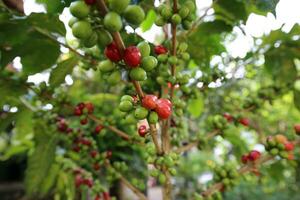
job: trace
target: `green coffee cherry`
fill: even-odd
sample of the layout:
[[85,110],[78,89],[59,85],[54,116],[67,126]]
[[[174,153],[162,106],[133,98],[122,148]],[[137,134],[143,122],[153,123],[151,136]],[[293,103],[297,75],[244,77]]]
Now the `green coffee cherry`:
[[178,60],[176,56],[171,56],[168,58],[168,62],[173,65],[177,63]]
[[135,118],[139,120],[145,119],[146,118],[148,114],[148,110],[146,108],[142,107],[138,107],[135,111],[134,114]]
[[279,154],[279,150],[276,148],[274,148],[270,150],[270,154],[274,156],[278,155]]
[[158,62],[156,58],[152,56],[146,56],[148,57],[144,57],[142,60],[141,66],[144,70],[149,71],[153,70],[156,66],[157,66]]
[[148,115],[148,120],[150,124],[156,124],[158,121],[158,116],[156,112],[150,112],[149,117]]
[[155,21],[155,25],[160,26],[164,26],[166,22],[164,18],[160,16],[158,16]]
[[137,67],[139,68],[135,68],[131,70],[129,75],[131,76],[129,77],[133,80],[140,81],[145,81],[147,78],[147,74],[145,70],[141,68]]
[[90,7],[82,1],[75,1],[77,2],[73,2],[70,6],[70,11],[72,15],[78,18],[82,19],[87,17],[90,11]]
[[141,42],[140,42],[137,46],[140,51],[140,52],[143,58],[144,57],[149,56],[151,51],[150,46],[148,43],[148,42],[143,41]]
[[171,21],[172,23],[177,25],[181,23],[182,20],[180,15],[178,14],[174,14],[171,19]]
[[158,177],[160,173],[158,170],[155,169],[150,171],[150,176],[154,177]]
[[172,168],[170,168],[169,171],[171,175],[175,176],[177,173],[176,169]]
[[111,10],[120,14],[121,13],[126,9],[130,2],[130,0],[109,0],[109,6],[110,10]]
[[97,44],[98,36],[96,32],[93,32],[91,36],[85,40],[84,41],[84,45],[85,47],[90,48],[96,45]]
[[183,20],[185,18],[189,15],[190,11],[189,8],[186,6],[182,6],[179,10],[179,14]]
[[183,60],[188,61],[190,58],[190,54],[186,52],[184,53],[182,53],[181,56]]
[[124,121],[125,121],[126,124],[136,124],[137,122],[137,121],[133,113],[131,113],[127,115]]
[[178,48],[181,52],[185,52],[188,48],[188,44],[185,42],[183,42],[179,44]]
[[129,101],[133,103],[134,101],[133,97],[129,95],[125,95],[121,97],[121,101]]
[[166,54],[162,54],[157,57],[157,58],[159,62],[166,62],[168,59],[168,55]]
[[160,174],[158,178],[158,179],[161,184],[165,184],[166,180],[166,178],[164,174]]
[[106,73],[104,72],[109,72],[114,70],[116,66],[115,65],[114,63],[109,60],[103,60],[105,61],[101,61],[98,66],[99,66],[100,71]]
[[185,1],[184,6],[186,6],[189,10],[190,12],[194,12],[196,10],[196,6],[194,2],[189,0],[190,1]]
[[165,20],[169,20],[172,16],[172,9],[168,6],[166,6],[165,9],[162,10],[160,14],[161,14],[161,15]]
[[119,71],[114,71],[108,78],[107,80],[109,84],[114,85],[118,84],[121,80],[121,72]]
[[139,6],[137,5],[129,5],[126,9],[124,13],[124,17],[128,23],[135,25],[138,25],[144,20],[145,16],[144,10]]
[[109,44],[112,43],[113,40],[111,34],[107,31],[105,29],[101,29],[96,31],[98,35],[98,43],[100,47],[105,47]]
[[133,104],[129,101],[122,101],[119,106],[119,109],[123,112],[128,112],[132,110],[133,108]]
[[105,28],[109,30],[111,32],[116,32],[121,30],[123,26],[121,18],[117,13],[113,12],[110,12],[106,14],[104,18],[104,24]]
[[82,21],[84,20],[76,22],[75,22],[72,27],[72,32],[74,36],[80,39],[86,39],[90,37],[92,35],[93,31],[90,23],[86,21]]
[[191,28],[192,26],[192,22],[188,20],[183,20],[182,25],[185,30],[187,30]]
[[77,22],[78,20],[78,18],[73,17],[69,20],[68,24],[71,29],[73,25],[73,24]]

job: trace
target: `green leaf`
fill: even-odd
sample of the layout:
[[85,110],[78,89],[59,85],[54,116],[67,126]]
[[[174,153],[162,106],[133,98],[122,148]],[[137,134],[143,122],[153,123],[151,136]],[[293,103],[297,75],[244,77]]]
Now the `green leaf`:
[[198,34],[204,34],[202,35],[209,34],[216,34],[224,32],[231,32],[233,27],[225,22],[225,21],[217,19],[218,20],[216,20],[209,22],[205,22],[199,25],[197,29]]
[[28,136],[33,134],[33,122],[32,118],[33,116],[33,112],[27,108],[25,107],[19,107],[19,110],[17,114],[15,126],[15,134],[13,139],[16,140],[21,141],[27,138]]
[[58,177],[58,173],[60,172],[61,166],[55,163],[50,167],[49,173],[47,177],[43,180],[43,184],[41,184],[41,187],[39,191],[40,195],[43,196],[47,195],[49,192],[53,187]]
[[26,191],[29,196],[35,196],[39,195],[39,191],[42,184],[44,180],[49,174],[51,167],[55,160],[55,154],[57,141],[57,137],[50,131],[46,124],[39,122],[34,126],[36,147],[33,153],[28,160],[28,166],[26,172],[25,181]]
[[239,0],[218,0],[213,6],[214,9],[216,14],[218,14],[224,17],[230,21],[234,22],[237,20],[241,20],[246,21],[248,16],[246,9],[246,6],[244,2]]
[[73,56],[59,63],[58,63],[57,67],[52,70],[51,72],[49,81],[51,86],[54,87],[58,86],[65,81],[65,79],[66,75],[71,74],[74,68],[78,62],[79,61],[78,57],[74,56]]
[[199,117],[202,113],[204,106],[204,101],[202,96],[196,99],[192,99],[188,102],[188,106],[187,109],[190,114],[194,117]]
[[248,12],[253,12],[258,14],[265,15],[269,12],[271,12],[275,15],[276,15],[275,8],[276,10],[276,6],[279,1],[280,0],[255,0],[257,1],[252,1],[252,6],[248,7],[250,8],[250,11]]
[[17,103],[15,102],[19,102],[18,97],[26,93],[27,92],[26,83],[22,82],[15,81],[10,79],[7,80],[3,79],[1,80],[0,78],[0,88],[1,94],[0,103],[0,107],[5,104],[13,105]]
[[157,16],[156,17],[156,12],[152,9],[150,10],[149,10],[145,19],[141,24],[140,26],[143,32],[145,32],[150,29],[151,29],[151,28],[155,21]]
[[36,2],[44,5],[45,6],[48,13],[58,13],[62,12],[62,11],[64,7],[63,1],[59,0],[36,0]]

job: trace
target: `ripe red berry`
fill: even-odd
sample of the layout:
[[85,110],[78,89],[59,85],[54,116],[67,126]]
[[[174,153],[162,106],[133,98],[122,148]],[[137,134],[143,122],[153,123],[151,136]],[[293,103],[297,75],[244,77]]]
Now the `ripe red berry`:
[[88,122],[88,118],[83,118],[85,119],[80,120],[80,124],[82,125],[86,125]]
[[80,146],[77,145],[72,148],[73,151],[78,153],[80,150]]
[[93,165],[93,169],[97,171],[98,170],[100,169],[100,164],[98,163],[94,163]]
[[77,176],[76,174],[75,181],[75,186],[78,187],[82,184],[83,184],[83,180],[80,174],[78,174]]
[[96,0],[84,0],[87,5],[91,5],[95,4]]
[[260,158],[261,153],[259,151],[253,150],[249,153],[248,158],[250,159],[248,160],[254,161]]
[[294,129],[296,133],[296,134],[300,135],[300,124],[296,124],[295,126],[294,124]]
[[57,124],[57,129],[61,132],[66,132],[68,128],[68,126],[65,121],[66,120],[61,119],[63,120],[60,120]]
[[94,133],[96,133],[97,134],[101,132],[101,130],[105,127],[101,125],[97,125],[95,128]]
[[292,151],[294,148],[294,144],[291,142],[289,142],[285,144],[285,150],[288,151]]
[[110,200],[111,198],[110,199],[110,194],[107,192],[103,192],[102,195],[103,195],[103,199],[106,200]]
[[240,118],[239,121],[239,123],[245,126],[249,126],[250,122],[251,121],[247,118]]
[[89,102],[85,104],[85,108],[87,108],[89,114],[93,113],[94,109],[94,105],[90,102]]
[[96,195],[94,200],[101,200],[101,198],[99,194]]
[[95,158],[98,154],[99,153],[95,150],[93,150],[90,152],[90,156],[93,158]]
[[87,146],[91,146],[92,142],[89,140],[85,138],[81,138],[83,139],[80,139],[80,143]]
[[141,137],[145,137],[145,136],[147,133],[147,129],[145,125],[141,125],[138,129],[138,132]]
[[107,152],[106,150],[106,158],[109,159],[112,157],[112,151],[108,150]]
[[170,100],[169,99],[161,98],[162,99],[158,99],[156,102],[156,104],[165,104],[169,106],[171,108],[172,108],[172,104]]
[[166,54],[168,51],[168,49],[162,45],[159,45],[155,46],[154,50],[155,54],[159,55],[162,54]]
[[77,104],[77,107],[82,110],[85,108],[85,104],[82,102],[81,102]]
[[128,65],[130,67],[137,67],[141,62],[141,54],[139,49],[135,46],[129,46],[131,47],[127,47],[124,52],[124,56],[123,59],[127,66]]
[[122,57],[116,44],[114,43],[112,43],[107,46],[106,47],[104,52],[107,58],[113,62],[119,62],[122,58]]
[[142,106],[150,110],[154,109],[156,108],[156,104],[157,98],[155,95],[146,95],[142,100]]
[[82,173],[82,169],[78,168],[79,169],[76,169],[72,172],[76,175],[81,174]]
[[155,110],[157,113],[159,117],[159,118],[164,119],[168,119],[171,114],[171,108],[168,104],[164,103],[157,103],[157,106]]
[[84,179],[83,182],[84,184],[91,188],[93,185],[93,180],[91,179]]
[[79,108],[81,107],[76,106],[74,109],[74,115],[77,116],[81,116],[83,114],[82,109]]
[[233,116],[228,113],[224,113],[223,115],[225,119],[229,122],[232,122],[233,120]]
[[241,160],[243,164],[246,164],[247,163],[249,159],[248,155],[242,155]]

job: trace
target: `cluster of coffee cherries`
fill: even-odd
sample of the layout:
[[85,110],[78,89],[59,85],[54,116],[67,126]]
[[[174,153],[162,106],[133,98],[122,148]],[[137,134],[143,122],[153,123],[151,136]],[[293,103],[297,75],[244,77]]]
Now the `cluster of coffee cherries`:
[[137,81],[145,81],[147,78],[147,72],[152,71],[156,67],[158,62],[156,58],[150,55],[151,51],[150,45],[147,42],[143,41],[136,46],[130,46],[126,48],[122,55],[117,45],[113,42],[106,46],[104,53],[107,59],[99,63],[99,70],[107,76],[107,80],[111,85],[115,85],[120,82],[122,77],[121,70],[125,69],[129,70],[129,79]]
[[294,148],[294,144],[293,142],[288,140],[287,137],[281,134],[276,134],[278,135],[267,137],[265,145],[265,148],[271,155],[276,156],[280,156],[280,157],[285,159],[292,160],[294,159],[294,154],[293,152]]
[[223,166],[216,166],[214,169],[214,176],[213,178],[215,182],[220,182],[223,184],[223,188],[222,190],[235,186],[237,184],[237,180],[239,176],[239,174],[235,165],[231,163],[227,163]]
[[251,151],[247,154],[242,155],[241,160],[243,164],[246,164],[251,162],[253,163],[258,160],[259,160],[260,156],[261,158],[261,154],[260,152],[256,150],[253,150]]
[[107,45],[112,42],[112,37],[110,33],[119,31],[123,28],[122,15],[126,21],[133,26],[139,25],[145,18],[145,14],[143,10],[140,6],[136,5],[129,5],[130,0],[110,0],[108,3],[109,11],[103,18],[99,18],[100,14],[94,7],[96,0],[87,0],[83,1],[77,1],[73,2],[70,6],[70,11],[73,16],[73,18],[69,21],[69,25],[72,29],[72,33],[76,38],[80,39],[84,47],[90,48],[98,44],[102,47]]
[[171,23],[177,25],[181,24],[184,29],[190,29],[192,25],[192,21],[196,18],[195,13],[196,7],[194,2],[190,0],[186,1],[183,1],[185,2],[181,5],[177,4],[179,10],[174,13],[172,8],[171,6],[173,5],[161,4],[157,9],[158,16],[155,22],[156,26],[163,26],[167,23]]
[[81,102],[82,103],[77,104],[74,109],[74,115],[80,117],[80,124],[82,125],[86,125],[88,122],[88,115],[93,113],[94,111],[94,105],[90,102],[85,103]]
[[228,122],[234,122],[236,124],[242,124],[244,126],[248,127],[250,124],[250,120],[248,118],[240,116],[236,116],[236,117],[228,113],[224,113],[223,116]]
[[208,119],[208,123],[209,123],[211,128],[214,130],[218,130],[222,131],[226,129],[228,126],[228,121],[221,115],[217,115],[219,114],[212,116],[211,115]]
[[[143,97],[139,102],[137,98],[133,98],[132,96],[126,95],[122,96],[120,102],[119,107],[120,111],[127,113],[125,120],[128,124],[135,124],[138,120],[142,120],[146,118],[147,118],[149,123],[152,124],[156,124],[159,118],[162,119],[168,119],[172,112],[172,103],[167,99],[162,98],[158,99],[157,96],[148,94]],[[144,137],[147,132],[146,126],[144,125],[143,125],[139,127],[139,134]]]

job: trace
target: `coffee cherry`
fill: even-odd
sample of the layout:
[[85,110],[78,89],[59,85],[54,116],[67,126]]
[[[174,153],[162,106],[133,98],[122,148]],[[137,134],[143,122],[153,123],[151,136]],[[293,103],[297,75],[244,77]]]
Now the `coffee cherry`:
[[162,98],[160,99],[159,99],[155,102],[158,104],[165,104],[169,106],[171,108],[172,108],[172,104],[170,100],[168,99]]
[[183,20],[182,25],[185,30],[187,30],[191,28],[192,26],[192,22],[188,20]]
[[174,14],[171,19],[171,22],[176,25],[180,24],[182,20],[180,15],[178,14]]
[[170,118],[169,117],[171,114],[171,109],[170,105],[167,105],[169,104],[165,102],[167,101],[162,101],[162,99],[159,99],[157,102],[157,106],[155,110],[157,113],[159,117],[159,118],[164,119]]
[[100,164],[98,163],[94,163],[93,165],[93,169],[96,171],[98,171],[100,168]]
[[78,18],[86,18],[88,15],[90,11],[90,7],[82,1],[75,1],[77,2],[73,2],[70,6],[70,11],[72,15]]
[[130,113],[130,114],[126,116],[124,121],[125,121],[126,124],[136,124],[137,122],[136,118],[135,118],[134,114]]
[[146,95],[142,100],[142,106],[149,110],[155,109],[156,107],[156,103],[157,97],[154,95]]
[[168,51],[168,49],[162,45],[159,45],[155,46],[154,50],[155,54],[159,55],[162,54],[166,54]]
[[130,71],[130,75],[129,73],[131,79],[133,80],[140,81],[145,81],[147,79],[147,75],[146,71],[141,68],[134,68]]
[[109,2],[109,6],[110,10],[114,11],[120,14],[121,13],[126,9],[130,2],[130,0],[110,0]]
[[110,194],[107,192],[103,192],[102,195],[103,195],[103,199],[106,200],[111,200]]
[[137,5],[130,5],[125,9],[124,13],[124,17],[128,23],[135,25],[138,25],[144,20],[145,16],[144,10],[139,6]]
[[131,47],[127,47],[124,52],[124,56],[123,59],[126,65],[129,65],[127,66],[134,68],[132,67],[136,67],[140,64],[141,60],[141,54],[139,48],[138,48],[135,46],[129,46]]
[[108,77],[107,81],[110,85],[114,85],[118,84],[121,80],[121,72],[119,71],[115,71]]
[[239,121],[239,123],[245,126],[249,126],[250,122],[251,121],[247,118],[240,118]]
[[279,151],[277,148],[272,148],[270,151],[271,155],[275,156],[278,155]]
[[92,5],[96,3],[96,0],[84,0],[87,5]]
[[78,18],[73,17],[69,20],[68,24],[71,29],[73,25],[73,24],[77,22],[78,20]]
[[278,133],[275,137],[275,139],[278,143],[283,144],[287,143],[288,141],[286,137],[286,136],[279,134]]
[[96,195],[94,200],[101,200],[101,196],[98,194]]
[[86,118],[82,119],[80,121],[81,126],[82,125],[86,125],[88,123],[88,119]]
[[290,160],[294,160],[294,154],[293,153],[289,153],[287,159]]
[[85,104],[85,108],[88,110],[88,114],[89,114],[93,113],[94,109],[94,105],[90,102],[88,102]]
[[186,6],[182,6],[179,10],[179,15],[182,16],[180,17],[184,19],[185,18],[189,15],[190,11],[188,7]]
[[144,57],[149,56],[151,51],[150,46],[148,43],[148,42],[143,41],[141,42],[137,45],[137,49],[138,48],[140,52],[142,57]]
[[86,48],[90,48],[96,45],[98,41],[98,36],[96,32],[93,32],[91,35],[91,36],[84,40],[84,45]]
[[185,61],[188,61],[190,58],[190,54],[186,52],[181,54],[181,58]]
[[133,97],[128,95],[125,95],[121,97],[121,101],[130,101],[132,104],[134,101]]
[[109,30],[111,32],[116,32],[121,30],[123,26],[121,18],[117,13],[113,12],[110,12],[106,14],[104,18],[104,24],[105,28]]
[[166,20],[169,20],[170,19],[172,15],[172,11],[171,7],[167,6],[166,5],[165,9],[161,10],[161,13],[160,13],[162,17]]
[[134,114],[135,118],[139,120],[145,119],[146,118],[148,114],[148,110],[147,109],[142,107],[138,107],[135,111]]
[[105,61],[101,61],[98,66],[100,71],[106,73],[104,72],[109,72],[114,70],[116,67],[114,63],[112,61],[108,60],[103,60]]
[[82,109],[80,109],[77,105],[74,109],[74,115],[77,116],[81,116],[83,114]]
[[166,23],[165,19],[163,17],[159,16],[158,16],[155,21],[155,25],[160,26],[164,26]]
[[84,184],[91,188],[93,185],[93,180],[91,179],[84,179],[83,181],[83,185]]
[[85,39],[89,38],[92,34],[93,33],[91,25],[89,22],[85,21],[82,20],[82,21],[75,22],[72,27],[72,32],[74,36],[80,39]]
[[194,12],[196,8],[196,6],[194,2],[190,0],[189,1],[185,1],[184,6],[186,6],[189,10],[190,12]]
[[77,188],[80,187],[81,184],[83,184],[83,180],[81,175],[79,174],[75,176],[75,185]]
[[259,151],[254,150],[250,152],[248,156],[249,160],[254,161],[260,158],[261,154]]
[[120,111],[124,112],[128,112],[133,109],[133,104],[129,101],[122,101],[119,106]]
[[233,120],[233,116],[228,113],[224,113],[223,115],[225,119],[229,122],[232,122]]
[[141,125],[138,129],[138,132],[141,137],[145,137],[145,136],[147,133],[147,129],[145,125]]
[[294,148],[294,144],[291,142],[289,142],[285,144],[285,150],[288,151],[292,151]]
[[106,158],[109,159],[112,157],[112,152],[113,151],[109,150],[107,151],[106,152]]
[[168,58],[168,62],[172,65],[175,65],[178,61],[177,57],[175,56],[171,56]]
[[294,129],[296,133],[296,134],[300,135],[300,124],[296,124],[295,126],[294,124]]
[[243,164],[246,164],[247,163],[249,159],[248,155],[242,155],[241,160]]
[[161,184],[164,184],[166,182],[166,178],[164,174],[159,174],[159,175],[158,179]]
[[113,62],[119,62],[122,58],[122,57],[116,44],[114,43],[109,44],[107,47],[106,47],[104,52],[107,58]]
[[148,117],[148,122],[151,124],[156,124],[158,121],[158,114],[155,112],[150,112],[149,116]]
[[158,62],[156,58],[152,56],[146,56],[148,57],[144,57],[142,60],[141,67],[147,71],[151,71],[152,70],[157,66]]
[[103,128],[104,130],[104,126],[102,125],[97,125],[95,128],[94,133],[97,134],[101,132],[102,130]]
[[93,158],[97,158],[96,157],[98,154],[99,153],[95,150],[93,150],[90,152],[90,156]]
[[97,30],[96,32],[98,36],[98,43],[100,47],[104,47],[112,43],[113,40],[111,34],[107,31],[104,29],[99,29],[101,30]]

